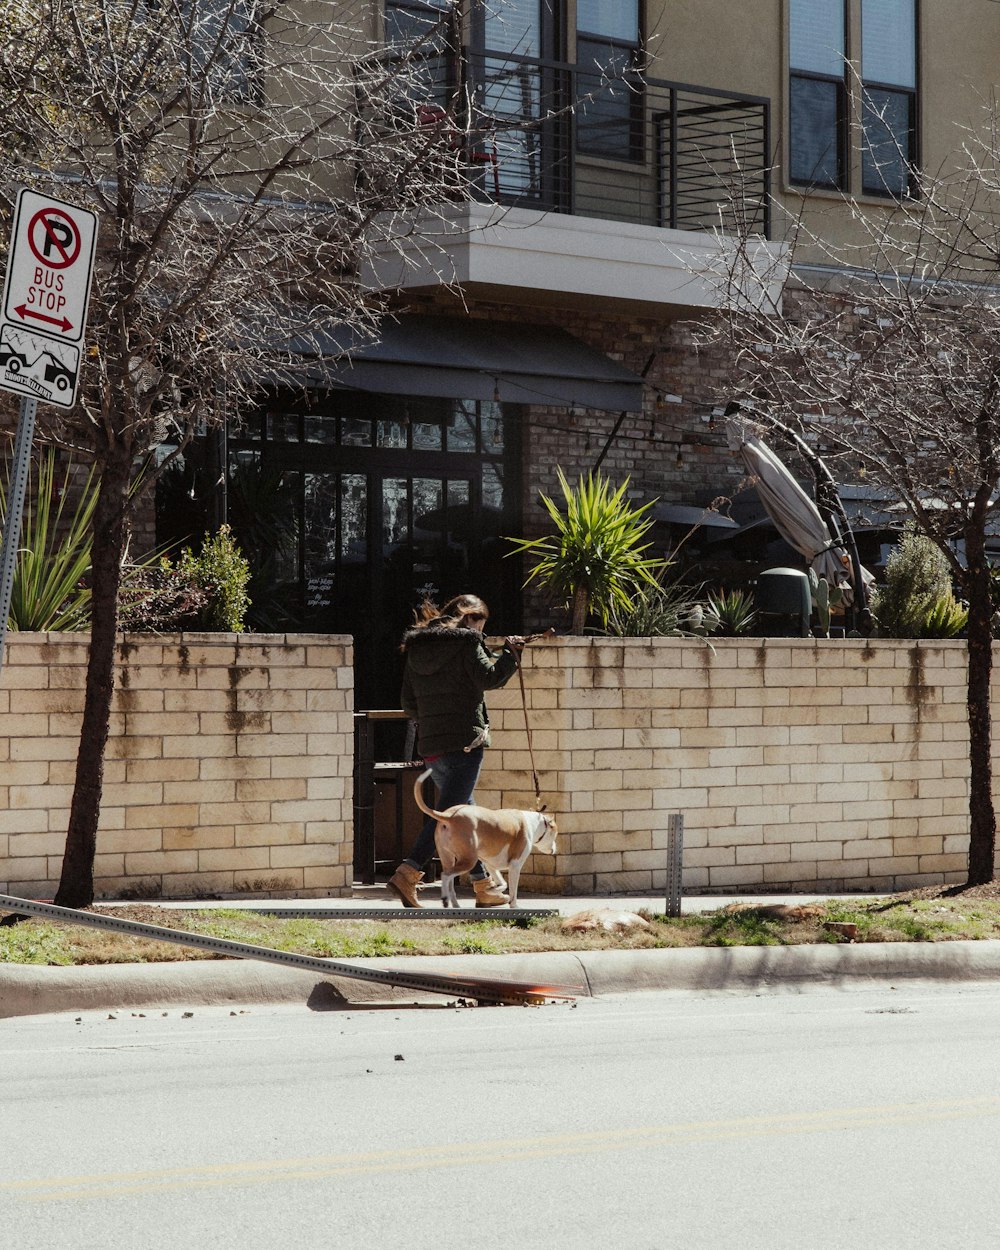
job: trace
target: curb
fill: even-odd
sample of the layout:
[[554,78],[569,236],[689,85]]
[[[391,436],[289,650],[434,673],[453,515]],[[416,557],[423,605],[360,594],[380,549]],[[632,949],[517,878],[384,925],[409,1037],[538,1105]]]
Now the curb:
[[[664,950],[568,952],[489,956],[417,956],[402,960],[347,961],[388,968],[457,973],[563,987],[582,997],[598,998],[626,993],[660,991],[737,992],[763,991],[792,992],[818,987],[845,989],[894,981],[969,982],[1000,980],[1000,940],[930,943],[874,943],[865,945],[707,948]],[[325,977],[252,961],[204,960],[171,963],[64,967],[0,964],[0,1019],[74,1011],[161,1007],[299,1004],[314,1010],[348,1009],[371,1004],[446,1003],[446,996],[333,976]]]

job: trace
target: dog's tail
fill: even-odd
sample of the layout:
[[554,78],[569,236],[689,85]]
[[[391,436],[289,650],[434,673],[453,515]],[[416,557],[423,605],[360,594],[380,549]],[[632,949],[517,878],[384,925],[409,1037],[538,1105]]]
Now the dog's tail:
[[426,803],[423,797],[423,784],[431,774],[431,770],[428,768],[418,775],[414,784],[414,794],[417,805],[421,811],[439,821],[446,820],[448,817],[443,813],[437,811],[429,807]]

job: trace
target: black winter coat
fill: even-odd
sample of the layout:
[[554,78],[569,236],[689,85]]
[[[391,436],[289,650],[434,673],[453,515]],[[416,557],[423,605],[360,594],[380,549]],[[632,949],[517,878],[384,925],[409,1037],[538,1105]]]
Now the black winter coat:
[[458,751],[477,742],[485,747],[490,744],[488,714],[483,696],[484,690],[503,687],[517,669],[517,656],[507,646],[497,654],[489,650],[479,630],[431,625],[408,631],[403,640],[406,656],[401,697],[402,707],[417,724],[419,753],[425,757]]

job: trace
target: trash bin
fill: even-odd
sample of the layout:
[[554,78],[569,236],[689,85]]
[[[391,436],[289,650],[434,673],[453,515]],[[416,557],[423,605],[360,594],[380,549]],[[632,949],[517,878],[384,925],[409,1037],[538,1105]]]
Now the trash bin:
[[755,596],[757,617],[757,631],[759,635],[773,637],[810,637],[811,596],[808,576],[804,571],[790,568],[774,568],[762,572],[758,577]]

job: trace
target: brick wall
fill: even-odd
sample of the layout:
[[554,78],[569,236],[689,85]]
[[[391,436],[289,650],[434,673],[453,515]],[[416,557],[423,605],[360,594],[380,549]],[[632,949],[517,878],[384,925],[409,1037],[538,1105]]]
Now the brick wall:
[[[558,307],[535,307],[470,299],[459,305],[448,291],[419,296],[408,295],[405,308],[416,312],[463,314],[471,318],[559,326],[639,375],[648,366],[643,413],[627,414],[610,444],[600,469],[615,485],[630,477],[629,496],[638,504],[657,498],[665,503],[703,505],[719,497],[732,497],[749,479],[729,448],[723,422],[710,420],[713,406],[724,405],[732,396],[730,380],[732,370],[721,347],[697,348],[694,342],[694,323],[680,319]],[[555,468],[562,467],[571,483],[594,467],[621,414],[587,409],[571,417],[564,407],[532,406],[522,409],[522,500],[524,536],[532,537],[551,532],[551,523],[539,500],[540,492],[562,501]],[[544,592],[529,586],[524,595],[526,629],[548,626],[556,618]],[[658,392],[682,398],[682,403],[658,402]]]
[[[349,894],[352,881],[353,652],[350,639],[337,636],[189,634],[169,637],[128,636],[120,647],[95,873],[98,896],[281,893],[305,896]],[[0,892],[51,897],[59,881],[78,742],[87,652],[86,638],[66,634],[9,635],[0,686]]]
[[[668,816],[676,810],[685,817],[684,887],[687,891],[889,889],[963,880],[966,870],[968,763],[964,644],[767,639],[714,641],[569,639],[528,648],[525,670],[535,758],[547,806],[559,816],[559,855],[531,859],[525,885],[557,893],[599,890],[665,890]],[[516,682],[490,697],[496,731],[476,799],[488,806],[534,806],[519,687]]]
[[[560,821],[560,854],[530,860],[524,885],[552,892],[665,889],[668,817],[684,814],[686,891],[887,889],[965,879],[968,769],[964,644],[771,639],[702,641],[582,638],[535,644],[524,655],[534,754],[546,802]],[[167,638],[129,638],[122,643],[96,868],[99,893],[177,896],[239,893],[348,894],[352,883],[352,652],[349,639],[326,636],[185,635]],[[71,635],[13,635],[0,681],[0,891],[50,898],[58,880],[77,743],[87,643]],[[519,684],[488,695],[495,732],[476,797],[488,806],[534,806]]]

